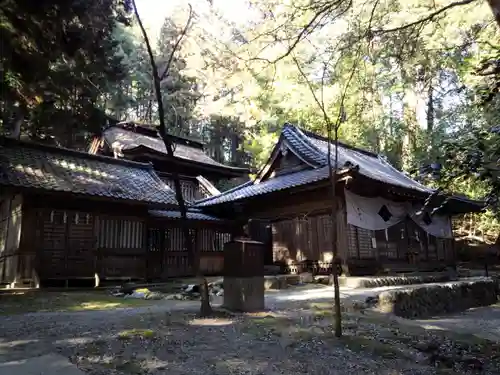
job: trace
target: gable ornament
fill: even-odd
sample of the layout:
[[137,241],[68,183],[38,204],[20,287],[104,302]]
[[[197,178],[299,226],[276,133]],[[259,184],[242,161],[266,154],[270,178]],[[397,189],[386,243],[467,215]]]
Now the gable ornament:
[[287,142],[282,142],[280,146],[280,150],[282,155],[285,156],[287,155],[288,151],[288,147],[286,143]]

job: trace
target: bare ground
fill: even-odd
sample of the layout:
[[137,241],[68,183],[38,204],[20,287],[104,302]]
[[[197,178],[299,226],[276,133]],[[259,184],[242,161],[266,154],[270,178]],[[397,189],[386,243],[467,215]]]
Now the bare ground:
[[355,312],[344,312],[344,338],[338,339],[332,335],[332,313],[328,303],[293,302],[285,310],[282,306],[271,312],[251,315],[232,315],[221,313],[214,319],[198,319],[190,312],[167,312],[153,309],[147,312],[142,309],[139,313],[123,311],[36,314],[0,317],[0,361],[7,361],[54,352],[67,356],[82,369],[94,375],[113,374],[234,374],[388,374],[500,374],[500,349],[497,344],[468,335],[454,335],[448,332],[430,331],[421,328],[395,324],[378,316],[368,316]]

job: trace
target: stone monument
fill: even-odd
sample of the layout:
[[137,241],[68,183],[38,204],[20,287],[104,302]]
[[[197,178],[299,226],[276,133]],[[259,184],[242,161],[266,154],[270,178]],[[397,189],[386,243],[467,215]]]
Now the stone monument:
[[248,236],[248,226],[245,226],[245,230],[242,236],[236,238],[232,241],[225,244],[224,249],[224,300],[223,304],[224,308],[232,311],[247,312],[261,311],[265,308],[264,299],[264,245],[262,242],[254,241]]

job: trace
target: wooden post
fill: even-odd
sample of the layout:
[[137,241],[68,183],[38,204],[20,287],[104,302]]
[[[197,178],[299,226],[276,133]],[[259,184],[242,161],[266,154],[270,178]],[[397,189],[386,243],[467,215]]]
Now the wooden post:
[[[165,271],[167,271],[166,260],[166,246],[165,233],[166,233],[164,224],[159,229],[158,227],[158,232],[160,237],[158,246],[160,247],[161,269],[161,277],[163,280],[164,274],[165,276]],[[168,272],[166,276],[168,277]]]
[[68,215],[65,209],[63,212],[63,221],[66,220],[65,225],[65,258],[64,262],[65,276],[65,288],[69,288],[68,271],[68,254],[70,250],[70,240],[69,242],[70,236],[69,238],[70,222],[71,220],[70,215]]
[[99,273],[101,269],[102,265],[101,253],[99,249],[100,221],[100,216],[94,214],[94,226],[93,230],[94,234],[94,249],[95,253],[94,260],[94,270],[95,288],[99,287],[100,283],[100,278]]

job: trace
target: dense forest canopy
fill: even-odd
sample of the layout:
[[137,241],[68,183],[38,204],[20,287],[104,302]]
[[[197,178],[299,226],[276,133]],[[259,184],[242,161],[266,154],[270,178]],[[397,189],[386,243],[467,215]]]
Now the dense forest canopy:
[[[212,157],[227,164],[260,166],[265,160],[283,124],[288,121],[319,133],[326,133],[324,118],[315,97],[320,97],[326,113],[334,119],[338,114],[341,94],[345,93],[344,109],[346,118],[339,131],[343,141],[383,154],[393,164],[426,183],[479,198],[487,198],[493,210],[486,216],[484,231],[497,230],[496,213],[500,151],[499,109],[500,65],[499,30],[487,1],[421,0],[417,1],[389,0],[362,1],[326,0],[312,2],[304,0],[249,0],[243,4],[248,15],[246,22],[235,22],[218,10],[217,1],[193,3],[193,18],[167,72],[162,78],[162,89],[167,123],[171,132],[203,138]],[[158,123],[158,114],[148,56],[127,0],[51,1],[24,2],[2,1],[0,12],[2,84],[0,101],[3,132],[52,141],[65,147],[84,148],[89,136],[111,120],[133,120]],[[184,31],[188,15],[187,6],[181,6],[166,17],[154,47],[158,66],[165,66],[179,35]]]

